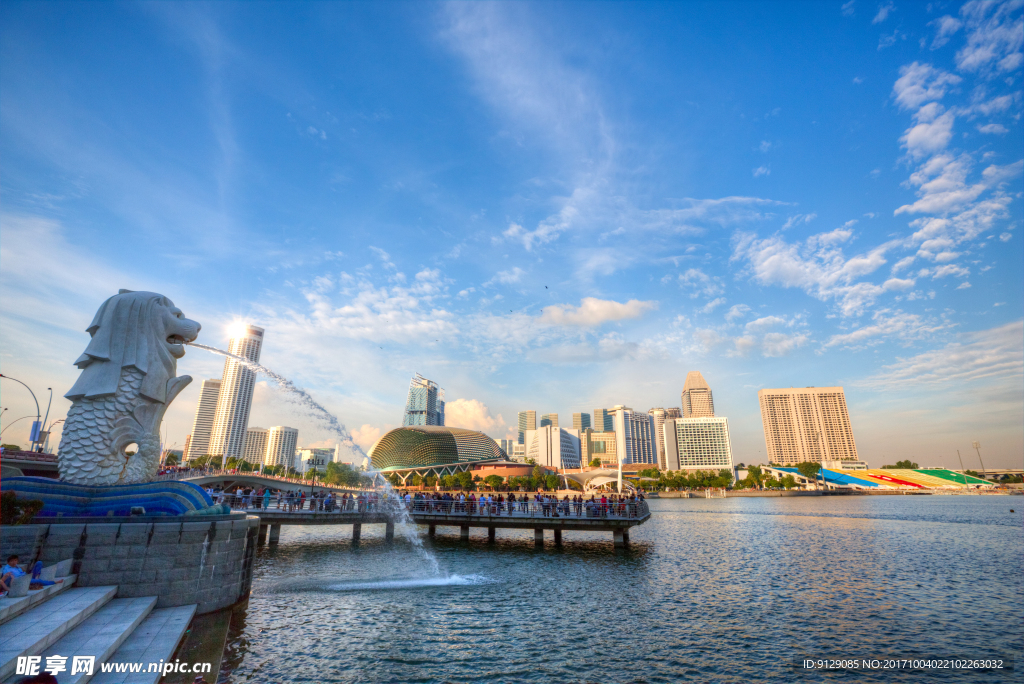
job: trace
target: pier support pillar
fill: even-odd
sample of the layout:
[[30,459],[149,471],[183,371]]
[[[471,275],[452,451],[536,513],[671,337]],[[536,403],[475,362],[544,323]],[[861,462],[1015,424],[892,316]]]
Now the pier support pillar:
[[488,543],[495,543],[496,533],[496,527],[488,527]]
[[434,537],[436,532],[436,525],[432,524],[428,526],[428,536],[430,537]]
[[463,525],[460,529],[460,541],[469,541],[469,530],[470,530],[469,526]]
[[260,524],[258,532],[258,539],[257,541],[258,545],[263,545],[266,543],[268,527],[269,526]]
[[554,529],[554,541],[556,546],[562,546],[562,530],[558,529]]
[[535,529],[535,545],[539,546],[543,546],[544,542],[544,529]]
[[271,524],[269,532],[269,543],[272,545],[278,545],[281,531],[281,524]]
[[357,542],[360,540],[361,532],[361,523],[353,523],[352,538],[353,542]]
[[394,535],[395,526],[393,522],[386,522],[385,538],[387,542],[393,541]]
[[623,534],[623,543],[625,546],[629,546],[630,542],[629,533],[629,528],[625,528],[622,532]]
[[614,529],[613,534],[614,546],[618,548],[619,547],[625,547],[624,536],[622,529]]

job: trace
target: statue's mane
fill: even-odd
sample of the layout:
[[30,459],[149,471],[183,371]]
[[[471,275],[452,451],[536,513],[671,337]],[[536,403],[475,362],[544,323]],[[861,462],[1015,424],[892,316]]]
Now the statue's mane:
[[72,400],[110,395],[116,392],[122,368],[132,366],[145,374],[140,393],[153,400],[163,403],[166,399],[166,383],[176,373],[176,360],[168,350],[160,320],[160,310],[175,306],[170,300],[158,293],[121,290],[119,294],[109,298],[101,305],[87,331],[92,337],[84,352],[74,363],[82,372],[77,381],[65,397]]

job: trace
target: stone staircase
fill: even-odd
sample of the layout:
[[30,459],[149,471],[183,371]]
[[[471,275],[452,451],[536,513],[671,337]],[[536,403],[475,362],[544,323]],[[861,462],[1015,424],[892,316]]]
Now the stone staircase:
[[[171,660],[195,613],[196,605],[156,609],[157,597],[115,598],[118,586],[73,587],[76,575],[67,575],[60,583],[13,598],[0,598],[0,682],[7,684],[18,682],[25,676],[16,674],[18,657],[41,656],[40,672],[46,668],[46,657],[58,655],[67,658],[65,671],[56,674],[57,682],[73,684],[156,684],[161,679],[161,672],[148,672],[149,664]],[[92,656],[96,659],[93,674],[71,674],[73,656]],[[142,672],[102,672],[103,663],[116,664],[142,663]],[[60,567],[45,574],[60,573]]]

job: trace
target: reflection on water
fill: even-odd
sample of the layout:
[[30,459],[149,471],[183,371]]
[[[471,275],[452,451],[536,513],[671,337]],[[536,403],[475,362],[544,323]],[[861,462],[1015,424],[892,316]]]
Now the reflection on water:
[[[439,560],[443,576],[432,578],[408,543],[384,544],[382,526],[364,526],[362,543],[352,546],[349,527],[283,528],[280,547],[260,549],[251,603],[234,617],[220,682],[540,682],[815,681],[850,677],[841,673],[806,673],[791,666],[800,657],[974,657],[1017,652],[1024,636],[1020,612],[1023,556],[1021,503],[1017,497],[837,497],[653,501],[653,519],[632,531],[631,549],[613,550],[610,533],[566,533],[563,547],[534,547],[532,530],[499,530],[496,544],[488,545],[485,530],[475,530],[469,545],[458,541],[458,528],[440,528],[429,544]],[[1013,673],[856,673],[857,681],[1015,681]]]

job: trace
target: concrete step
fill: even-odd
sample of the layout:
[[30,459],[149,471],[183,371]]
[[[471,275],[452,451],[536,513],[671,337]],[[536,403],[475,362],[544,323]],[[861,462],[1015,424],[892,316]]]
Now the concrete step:
[[[137,664],[142,664],[142,672],[103,672],[97,663],[97,674],[90,680],[90,684],[157,684],[161,678],[162,672],[147,672],[150,663],[170,662],[191,621],[197,605],[154,609],[107,661],[110,666]],[[209,673],[213,675],[212,681],[216,681],[216,673]]]
[[[156,605],[157,597],[113,599],[68,634],[46,649],[43,662],[45,667],[45,656],[59,655],[67,658],[66,671],[58,675],[61,684],[86,684],[99,670],[99,664],[105,662],[129,637],[151,612]],[[72,674],[72,656],[93,656],[96,664],[92,675],[84,673]],[[23,676],[15,675],[4,684],[15,684]]]
[[74,583],[77,577],[76,575],[70,575],[63,578],[63,582],[52,585],[39,590],[29,591],[26,596],[15,598],[5,597],[0,599],[0,625],[5,623],[53,596],[70,588]]
[[74,588],[61,592],[0,626],[0,682],[14,674],[19,656],[52,655],[43,652],[108,603],[116,594],[117,586],[100,586],[102,587]]

